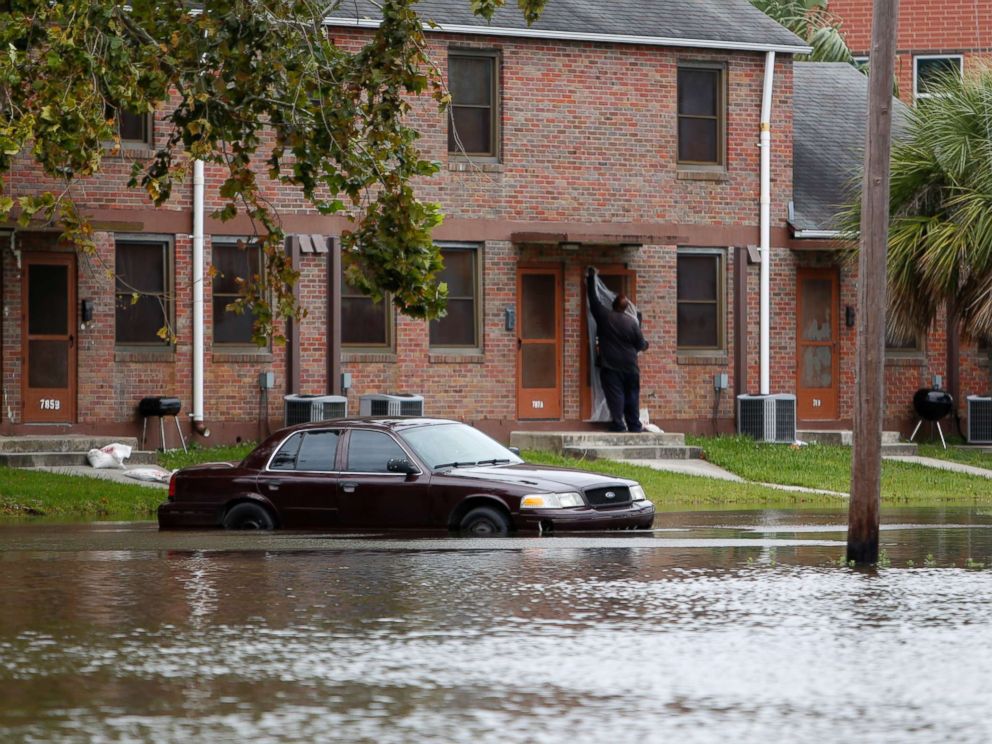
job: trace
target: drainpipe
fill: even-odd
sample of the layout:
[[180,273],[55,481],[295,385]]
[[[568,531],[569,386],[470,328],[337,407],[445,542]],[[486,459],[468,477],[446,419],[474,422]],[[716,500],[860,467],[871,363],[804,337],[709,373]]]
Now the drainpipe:
[[761,261],[760,266],[760,395],[770,394],[770,201],[770,180],[771,150],[770,123],[775,55],[774,51],[766,52],[760,126],[760,215],[759,220]]
[[193,178],[193,253],[192,257],[193,287],[193,336],[192,425],[195,432],[205,437],[211,435],[204,423],[204,324],[203,299],[204,261],[203,257],[204,237],[204,165],[202,160],[195,160]]

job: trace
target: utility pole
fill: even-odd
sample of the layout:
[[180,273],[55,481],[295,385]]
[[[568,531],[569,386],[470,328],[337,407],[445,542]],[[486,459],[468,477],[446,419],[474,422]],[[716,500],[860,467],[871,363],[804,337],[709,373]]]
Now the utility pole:
[[898,9],[898,0],[874,0],[871,49],[869,61],[869,96],[860,233],[858,288],[858,324],[851,489],[848,530],[847,559],[861,565],[877,563],[879,551],[879,528],[882,416],[884,397],[884,348],[886,309],[886,260],[889,220],[890,158],[892,102]]

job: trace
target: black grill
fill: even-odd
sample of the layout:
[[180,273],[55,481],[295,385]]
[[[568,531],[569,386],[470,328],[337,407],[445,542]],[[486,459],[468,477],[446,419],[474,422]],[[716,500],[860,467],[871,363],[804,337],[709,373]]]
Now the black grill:
[[594,488],[585,490],[585,497],[589,504],[594,507],[604,507],[624,505],[629,504],[631,500],[629,488],[624,486],[609,486],[611,487]]
[[920,388],[914,395],[913,400],[914,409],[921,418],[928,421],[938,421],[952,412],[953,408],[953,399],[947,392],[937,389]]

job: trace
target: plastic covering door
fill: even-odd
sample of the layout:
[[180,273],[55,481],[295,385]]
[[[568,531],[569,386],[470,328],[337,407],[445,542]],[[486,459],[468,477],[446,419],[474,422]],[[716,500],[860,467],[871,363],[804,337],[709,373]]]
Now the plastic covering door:
[[823,270],[799,270],[797,277],[797,417],[802,420],[832,420],[837,418],[839,390],[838,329],[839,302],[837,273],[834,269]]
[[27,423],[74,423],[76,416],[76,348],[75,325],[76,293],[75,254],[46,253],[42,254],[24,254],[22,280],[23,375],[22,380],[23,411],[22,420]]
[[562,275],[559,268],[519,268],[517,278],[517,324],[518,342],[517,365],[517,419],[561,419],[562,409]]

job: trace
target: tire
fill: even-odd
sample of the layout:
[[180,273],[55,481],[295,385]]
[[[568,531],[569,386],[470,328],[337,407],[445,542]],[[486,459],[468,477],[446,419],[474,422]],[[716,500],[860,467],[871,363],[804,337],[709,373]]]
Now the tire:
[[493,537],[506,536],[509,531],[509,520],[504,514],[495,508],[485,507],[478,507],[468,512],[462,519],[459,525],[459,530],[462,535],[474,537]]
[[226,514],[223,521],[223,528],[230,530],[274,530],[275,522],[269,510],[259,504],[244,502],[235,505]]

